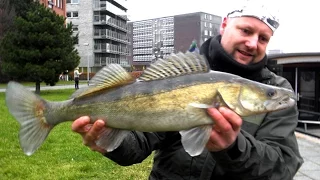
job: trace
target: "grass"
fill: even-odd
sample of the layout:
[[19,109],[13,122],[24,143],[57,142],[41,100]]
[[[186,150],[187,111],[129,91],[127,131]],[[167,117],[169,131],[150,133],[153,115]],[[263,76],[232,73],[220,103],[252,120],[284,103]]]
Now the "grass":
[[[42,146],[31,156],[26,156],[22,151],[19,144],[18,137],[19,125],[13,117],[9,113],[5,105],[5,93],[0,93],[0,166],[0,179],[46,179],[104,179],[125,180],[130,179],[134,180],[147,179],[152,167],[152,158],[151,156],[141,163],[127,167],[123,167],[116,164],[110,160],[82,145],[82,140],[79,134],[71,132],[71,122],[63,123],[54,128]],[[41,91],[41,96],[45,99],[57,101],[66,99],[75,91],[72,89],[61,90]]]
[[[63,85],[74,85],[74,81],[58,81],[56,84],[56,86]],[[24,85],[24,86],[31,87],[35,87],[35,82],[18,82],[20,83]],[[6,88],[7,84],[5,83],[0,83],[0,88]],[[80,81],[79,84],[87,84],[87,81]],[[49,85],[46,85],[43,81],[40,85],[42,87],[47,86]]]

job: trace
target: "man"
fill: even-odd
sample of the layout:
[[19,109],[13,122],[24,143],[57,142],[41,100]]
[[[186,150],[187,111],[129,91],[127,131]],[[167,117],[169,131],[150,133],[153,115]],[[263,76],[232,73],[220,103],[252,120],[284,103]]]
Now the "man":
[[79,78],[82,73],[79,72],[79,68],[77,66],[74,71],[74,75],[75,85],[75,89],[79,89]]
[[[266,114],[255,116],[255,121],[261,121],[257,125],[243,120],[234,112],[227,108],[211,108],[207,110],[215,124],[212,129],[211,136],[207,144],[206,149],[201,155],[194,157],[189,156],[182,147],[180,134],[176,132],[166,132],[152,133],[132,132],[122,143],[118,148],[111,152],[107,152],[97,146],[95,142],[104,128],[105,123],[99,119],[92,126],[88,117],[81,117],[72,124],[72,130],[81,134],[85,145],[123,166],[130,165],[141,162],[155,150],[153,167],[149,179],[244,179],[266,179],[287,180],[292,179],[303,162],[299,152],[294,130],[297,124],[298,111],[296,106],[292,108]],[[208,59],[211,69],[236,74],[252,80],[281,87],[292,88],[287,80],[272,73],[265,66],[267,60],[266,51],[268,43],[274,32],[278,27],[278,21],[262,7],[252,9],[246,7],[241,10],[229,13],[222,23],[219,36],[208,39],[201,47],[201,52]]]

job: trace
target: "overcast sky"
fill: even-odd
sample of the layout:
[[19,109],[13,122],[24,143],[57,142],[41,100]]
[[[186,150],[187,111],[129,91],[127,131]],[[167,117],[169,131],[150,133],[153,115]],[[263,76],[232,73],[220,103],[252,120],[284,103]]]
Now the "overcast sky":
[[[264,0],[265,4],[268,8],[277,13],[280,20],[280,26],[271,41],[268,49],[280,49],[286,52],[320,52],[320,12],[317,0]],[[229,12],[235,9],[239,9],[246,0],[127,0],[127,5],[129,18],[131,21],[135,21],[182,14],[202,11],[203,12],[218,15],[224,17]],[[254,0],[255,2],[261,0]]]

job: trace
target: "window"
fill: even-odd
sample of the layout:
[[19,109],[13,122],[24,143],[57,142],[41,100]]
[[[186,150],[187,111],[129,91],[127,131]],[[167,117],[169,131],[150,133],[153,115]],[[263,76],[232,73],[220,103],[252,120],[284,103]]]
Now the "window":
[[73,13],[73,17],[78,17],[78,12],[76,11],[74,12]]
[[207,22],[204,22],[204,27],[207,27]]
[[208,30],[205,30],[204,33],[204,35],[208,35]]
[[62,8],[62,0],[56,0],[56,5],[58,8]]
[[66,14],[68,18],[74,18],[78,17],[78,11],[74,11],[72,12],[67,12]]
[[66,3],[69,4],[79,4],[79,0],[67,0]]
[[72,28],[73,32],[78,31],[78,25],[72,25]]

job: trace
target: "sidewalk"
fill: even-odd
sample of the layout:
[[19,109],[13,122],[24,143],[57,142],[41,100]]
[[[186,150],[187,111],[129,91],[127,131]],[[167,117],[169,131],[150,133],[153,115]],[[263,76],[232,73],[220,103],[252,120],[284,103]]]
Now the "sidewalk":
[[296,133],[296,134],[299,146],[300,152],[302,156],[304,159],[304,163],[294,178],[294,180],[319,180],[320,178],[320,139],[316,138],[297,132]]

